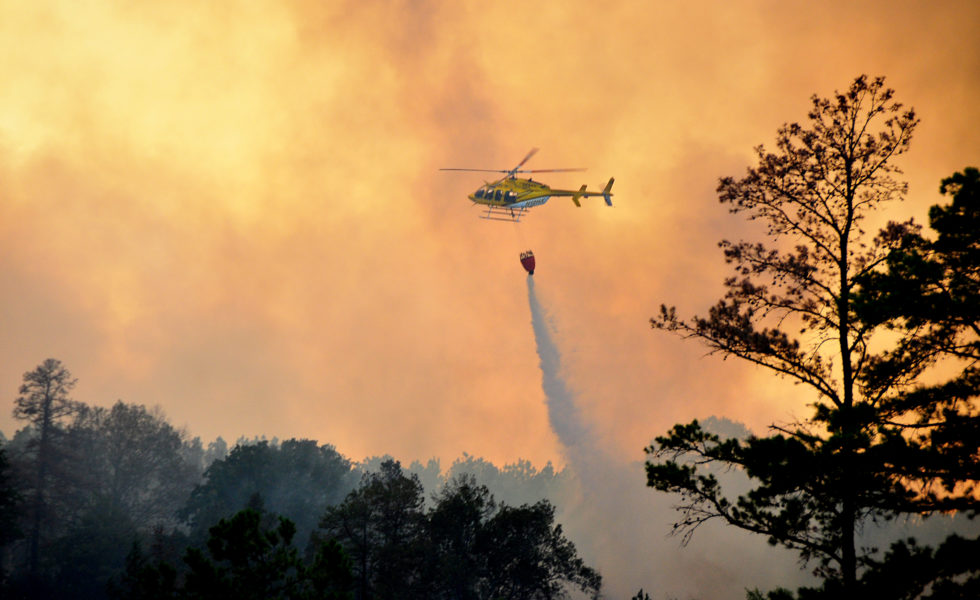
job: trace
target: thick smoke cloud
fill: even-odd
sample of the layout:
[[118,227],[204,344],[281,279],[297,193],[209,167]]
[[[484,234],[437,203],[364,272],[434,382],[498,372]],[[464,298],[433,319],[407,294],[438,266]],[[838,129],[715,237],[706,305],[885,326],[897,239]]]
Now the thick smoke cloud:
[[[910,183],[909,201],[881,218],[923,218],[941,179],[980,155],[977,113],[964,108],[980,105],[978,3],[706,1],[547,1],[530,8],[510,0],[477,7],[469,2],[256,0],[234,9],[193,0],[167,2],[0,0],[0,217],[0,398],[11,400],[23,374],[52,355],[78,375],[77,400],[108,407],[117,399],[162,407],[176,423],[207,439],[246,436],[310,437],[331,442],[357,457],[383,453],[449,460],[465,451],[499,462],[556,460],[559,447],[535,394],[540,382],[535,350],[519,317],[526,311],[523,282],[514,275],[516,253],[530,246],[546,260],[551,305],[576,327],[567,334],[577,351],[562,358],[593,432],[610,454],[634,461],[650,437],[695,414],[729,415],[756,429],[798,416],[808,400],[743,365],[705,358],[702,348],[650,332],[646,323],[661,302],[676,303],[682,312],[703,312],[716,301],[726,269],[716,242],[753,233],[716,202],[717,177],[743,173],[757,143],[770,143],[782,122],[804,119],[810,93],[831,94],[860,73],[881,74],[924,119],[903,166]],[[464,197],[483,181],[477,174],[448,175],[440,167],[509,168],[532,147],[541,147],[532,168],[589,167],[585,174],[549,174],[546,184],[599,186],[615,175],[616,207],[553,200],[521,222],[519,247],[511,225],[481,221]],[[19,426],[5,410],[0,427],[8,436]]]

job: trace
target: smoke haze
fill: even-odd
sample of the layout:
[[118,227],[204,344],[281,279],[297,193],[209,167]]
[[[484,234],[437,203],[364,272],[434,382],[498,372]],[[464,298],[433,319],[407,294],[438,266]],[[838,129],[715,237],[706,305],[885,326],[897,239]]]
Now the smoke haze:
[[[649,438],[694,414],[728,415],[757,430],[804,412],[808,398],[747,366],[705,357],[702,348],[650,332],[646,322],[662,301],[701,313],[717,299],[726,269],[715,243],[753,231],[717,205],[716,178],[743,173],[757,143],[770,143],[782,122],[804,119],[810,94],[831,95],[861,73],[880,74],[923,119],[902,166],[911,185],[908,203],[887,208],[881,218],[924,218],[940,180],[980,157],[980,46],[977,2],[629,2],[545,1],[530,8],[524,3],[257,0],[235,8],[186,0],[162,3],[115,0],[0,0],[0,321],[0,396],[12,398],[23,374],[51,355],[62,360],[79,379],[76,399],[106,407],[116,400],[161,406],[170,418],[206,439],[262,435],[330,440],[356,457],[384,453],[450,460],[465,451],[503,464],[525,458],[541,465],[560,456],[540,394],[535,351],[521,320],[526,308],[515,254],[529,247],[546,259],[551,306],[570,324],[564,366],[594,433],[620,459],[636,461]],[[545,182],[560,187],[599,186],[616,175],[615,206],[554,200],[532,212],[521,226],[527,246],[515,247],[511,225],[480,221],[465,197],[484,181],[478,174],[442,174],[440,167],[510,168],[532,147],[540,147],[531,168],[588,167],[586,174],[552,174]],[[8,435],[18,426],[4,410],[0,427]]]

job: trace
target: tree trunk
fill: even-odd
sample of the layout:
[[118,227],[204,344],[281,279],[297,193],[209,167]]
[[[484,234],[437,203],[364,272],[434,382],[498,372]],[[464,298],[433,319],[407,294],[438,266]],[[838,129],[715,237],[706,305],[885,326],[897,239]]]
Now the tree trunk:
[[42,408],[42,415],[37,460],[35,491],[30,542],[29,572],[32,581],[36,581],[39,576],[39,559],[41,524],[45,504],[44,495],[46,481],[49,449],[48,450],[51,419],[51,405],[50,382],[46,386]]

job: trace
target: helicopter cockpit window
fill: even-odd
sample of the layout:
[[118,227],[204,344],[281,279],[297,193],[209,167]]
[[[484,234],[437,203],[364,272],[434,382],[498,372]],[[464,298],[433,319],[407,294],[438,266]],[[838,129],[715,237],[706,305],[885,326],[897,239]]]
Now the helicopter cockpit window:
[[474,193],[474,197],[478,199],[483,197],[484,192],[484,188],[480,188]]
[[494,195],[494,199],[497,201],[501,200],[502,192],[500,189],[496,189]]

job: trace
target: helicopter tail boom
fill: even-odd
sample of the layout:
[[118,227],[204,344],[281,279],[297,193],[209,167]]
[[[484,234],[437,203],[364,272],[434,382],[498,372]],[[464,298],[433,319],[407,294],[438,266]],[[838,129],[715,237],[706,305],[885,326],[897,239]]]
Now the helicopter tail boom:
[[582,185],[580,189],[576,191],[562,191],[566,194],[570,196],[573,202],[577,207],[581,207],[580,198],[587,197],[602,196],[608,206],[612,206],[612,196],[611,189],[614,182],[614,178],[611,178],[601,192],[587,191],[587,185]]

